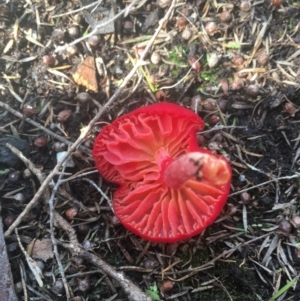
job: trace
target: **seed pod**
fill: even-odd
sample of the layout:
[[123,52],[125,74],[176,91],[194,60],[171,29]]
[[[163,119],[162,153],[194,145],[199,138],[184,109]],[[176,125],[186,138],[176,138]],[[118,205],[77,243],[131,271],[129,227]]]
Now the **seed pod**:
[[233,58],[232,61],[235,66],[239,66],[243,65],[245,60],[244,61],[244,57],[240,54],[236,54]]
[[100,41],[100,37],[96,35],[94,35],[88,38],[88,42],[90,46],[95,47],[99,45],[101,40]]
[[39,114],[39,110],[38,110],[31,105],[29,104],[25,104],[23,107],[22,111],[25,116],[29,117],[37,114],[38,112]]
[[290,222],[286,220],[283,220],[279,225],[278,230],[276,231],[277,233],[285,236],[289,236],[292,229],[292,226]]
[[258,64],[259,64],[263,66],[267,65],[269,62],[269,55],[265,53],[259,53],[257,57],[257,60]]
[[205,25],[205,29],[206,31],[209,36],[213,36],[216,32],[217,34],[218,28],[218,27],[216,23],[212,21],[210,22],[209,22]]
[[73,220],[77,214],[78,213],[78,209],[75,207],[70,207],[72,208],[68,208],[65,212],[65,215],[68,220]]
[[216,104],[216,100],[212,99],[213,98],[209,98],[207,99],[202,102],[203,108],[204,110],[209,111],[215,111],[217,108]]
[[64,39],[64,31],[61,29],[54,29],[51,36],[52,40],[54,40],[60,42]]
[[259,93],[259,87],[256,85],[249,85],[246,89],[246,93],[251,96],[256,97]]
[[219,17],[221,21],[221,22],[228,23],[232,20],[232,15],[230,11],[226,10],[224,10],[219,16]]
[[235,79],[231,86],[231,89],[235,91],[241,90],[243,87],[243,81],[240,79]]
[[130,30],[131,32],[133,28],[133,24],[132,21],[128,20],[126,20],[122,23],[123,25],[123,29],[129,32]]
[[186,17],[182,16],[178,18],[177,22],[177,26],[179,30],[180,31],[186,27],[188,21],[187,21]]
[[214,114],[210,116],[209,119],[209,123],[212,127],[213,126],[220,122],[220,117],[218,115]]
[[81,234],[85,235],[89,232],[90,228],[87,224],[82,224],[78,226],[78,232]]
[[79,33],[79,28],[76,26],[73,26],[69,27],[67,31],[68,31],[69,36],[73,38],[77,38],[78,37],[80,32]]
[[282,0],[272,0],[271,3],[273,6],[277,7],[281,6],[282,2]]
[[228,100],[223,98],[222,98],[218,100],[218,105],[221,111],[224,112],[225,112],[227,108]]
[[66,122],[71,116],[72,115],[72,111],[70,110],[64,110],[60,112],[57,116],[57,120],[62,123]]
[[34,145],[38,148],[43,148],[47,146],[47,139],[45,137],[41,136],[42,137],[37,137],[34,141]]
[[165,294],[163,293],[170,291],[173,287],[175,283],[169,280],[168,280],[166,281],[165,281],[161,284],[159,290],[160,288],[160,292],[163,296]]
[[245,1],[242,1],[240,6],[240,10],[244,12],[249,12],[251,9],[251,2],[247,0],[243,0]]
[[288,102],[286,103],[285,103],[284,107],[284,111],[290,115],[292,117],[294,117],[297,111],[298,113],[299,109],[295,107],[292,103]]
[[199,134],[196,135],[198,145],[203,145],[205,141],[205,139],[203,135]]
[[54,66],[56,61],[54,56],[50,55],[44,55],[42,58],[42,62],[46,65],[50,67]]
[[199,61],[197,56],[192,56],[188,58],[188,62],[191,67],[191,68],[197,72],[199,72],[201,67],[201,65]]
[[156,65],[160,63],[161,59],[160,54],[157,52],[153,52],[151,55],[150,60],[152,63]]
[[252,198],[250,194],[246,192],[242,192],[240,195],[241,200],[243,203],[244,204],[249,204],[252,200]]
[[185,40],[189,40],[192,36],[192,31],[187,27],[185,27],[182,33],[182,38]]

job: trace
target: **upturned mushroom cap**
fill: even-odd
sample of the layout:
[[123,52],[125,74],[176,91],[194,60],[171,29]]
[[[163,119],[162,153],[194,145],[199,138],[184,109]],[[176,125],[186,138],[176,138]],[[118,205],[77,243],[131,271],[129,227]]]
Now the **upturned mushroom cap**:
[[175,104],[163,102],[138,109],[115,120],[112,124],[105,126],[95,140],[93,154],[96,166],[105,180],[121,185],[114,194],[113,201],[114,212],[124,226],[139,236],[152,241],[170,243],[189,238],[201,232],[214,221],[221,211],[227,199],[230,186],[231,174],[231,169],[225,157],[214,155],[208,151],[199,147],[197,143],[196,133],[204,128],[204,121],[197,115],[191,111]]

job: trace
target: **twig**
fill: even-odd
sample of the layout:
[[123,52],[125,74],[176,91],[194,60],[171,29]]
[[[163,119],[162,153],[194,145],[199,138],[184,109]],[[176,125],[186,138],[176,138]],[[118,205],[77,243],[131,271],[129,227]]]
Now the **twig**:
[[68,178],[62,180],[61,182],[63,183],[77,179],[78,179],[85,176],[96,173],[99,173],[98,170],[93,170],[91,171],[86,172],[80,171],[80,172],[73,175]]
[[232,129],[241,128],[246,128],[246,126],[227,126],[221,125],[217,125],[212,128],[204,131],[199,132],[199,134],[203,134],[211,132],[225,129],[229,129],[234,128]]
[[[119,96],[128,83],[140,66],[145,65],[144,59],[150,48],[155,40],[161,29],[163,25],[168,19],[170,15],[174,8],[176,0],[173,0],[168,10],[163,19],[160,20],[159,25],[157,29],[152,37],[149,41],[136,65],[132,69],[126,77],[120,86],[113,95],[96,115],[90,122],[83,130],[77,140],[71,145],[69,149],[61,159],[56,165],[52,171],[43,182],[42,184],[33,198],[27,205],[22,213],[30,207],[31,208],[41,196],[53,178],[59,171],[64,162],[68,159],[70,155],[84,140],[86,136],[91,129],[98,120],[106,110]],[[13,230],[17,227],[22,220],[19,216],[11,226],[7,230],[4,234],[6,238],[11,234]]]
[[98,1],[96,1],[94,2],[89,4],[81,7],[81,8],[74,10],[69,11],[65,13],[56,15],[50,16],[50,18],[57,18],[59,17],[68,15],[76,13],[84,10],[93,6],[97,5],[98,3]]
[[[59,141],[66,144],[66,145],[71,146],[73,143],[69,141],[61,136],[55,133],[54,133],[37,122],[27,117],[24,117],[24,115],[10,107],[9,105],[4,103],[1,100],[0,102],[0,107],[2,107],[11,113],[23,120],[38,128],[54,138]],[[82,146],[78,146],[80,147],[78,148],[86,153],[90,154],[91,152],[90,150]]]
[[[63,266],[61,262],[54,233],[55,233],[54,225],[53,223],[54,217],[53,219],[54,205],[54,200],[55,196],[60,184],[61,184],[61,180],[63,176],[63,174],[61,174],[58,179],[52,191],[51,196],[48,203],[49,203],[50,226],[50,233],[51,239],[53,246],[53,252],[55,255],[56,259],[62,279],[62,280],[66,294],[67,300],[71,300],[71,296],[69,291],[69,287],[66,278]],[[63,168],[63,172],[64,172],[65,166],[64,164]]]
[[[101,188],[97,186],[95,182],[87,178],[83,178],[82,180],[86,181],[94,187],[102,196],[108,203],[108,204],[112,209],[113,210],[112,206],[112,202],[110,198],[103,192]],[[101,203],[100,204],[101,206]]]
[[282,180],[288,180],[300,177],[300,174],[295,174],[291,176],[286,176],[278,178],[275,178],[271,180],[261,183],[257,185],[246,188],[237,192],[232,193],[229,195],[230,197],[236,195],[241,194],[243,192],[249,191],[249,190],[257,188],[261,186],[263,186],[272,182],[276,182]]

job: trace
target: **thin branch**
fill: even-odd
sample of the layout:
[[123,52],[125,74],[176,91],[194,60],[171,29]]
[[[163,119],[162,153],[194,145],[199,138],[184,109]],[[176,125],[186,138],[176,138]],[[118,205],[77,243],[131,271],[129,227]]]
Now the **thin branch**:
[[254,186],[249,187],[239,191],[232,193],[229,195],[230,197],[236,195],[241,194],[243,192],[249,191],[249,190],[257,188],[273,182],[277,182],[281,180],[290,180],[295,178],[299,178],[300,176],[300,174],[295,174],[291,176],[286,176],[278,178],[273,178],[273,179],[259,184]]
[[[71,296],[69,291],[69,287],[66,278],[63,266],[61,262],[59,254],[55,237],[55,230],[53,221],[54,221],[53,213],[54,211],[54,199],[57,191],[61,183],[61,180],[63,176],[63,172],[62,174],[59,177],[52,191],[51,196],[48,203],[49,203],[50,226],[50,233],[51,239],[53,246],[53,252],[55,255],[56,259],[62,279],[62,280],[66,294],[67,300],[71,300]],[[65,166],[64,164],[63,169],[64,173]]]

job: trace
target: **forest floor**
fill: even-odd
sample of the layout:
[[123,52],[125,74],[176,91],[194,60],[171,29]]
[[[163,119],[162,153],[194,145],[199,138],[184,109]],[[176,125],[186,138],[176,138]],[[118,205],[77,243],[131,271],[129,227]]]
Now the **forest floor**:
[[[0,5],[0,207],[4,230],[0,232],[0,246],[2,251],[5,241],[9,262],[0,256],[1,267],[11,267],[13,280],[5,276],[6,290],[16,292],[18,300],[119,300],[174,300],[183,301],[194,300],[209,301],[300,300],[299,274],[300,270],[300,183],[299,178],[300,156],[300,6],[297,1],[285,0],[235,0],[226,2],[221,0],[94,1],[84,0],[8,0]],[[219,218],[200,235],[178,243],[170,244],[148,242],[126,230],[115,217],[108,201],[117,187],[101,179],[91,156],[93,141],[104,125],[137,108],[161,101],[172,102],[191,109],[202,117],[206,126],[202,135],[202,146],[227,157],[233,170],[230,196]]]

